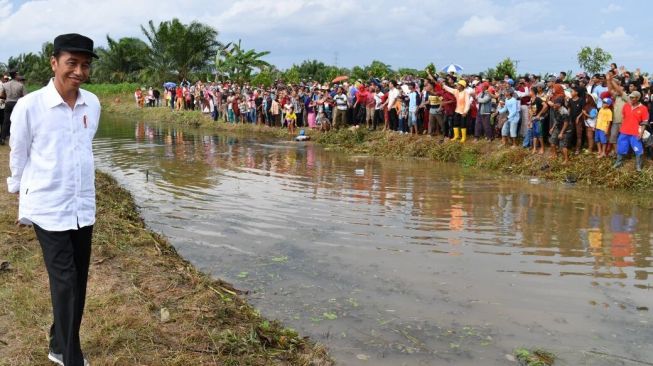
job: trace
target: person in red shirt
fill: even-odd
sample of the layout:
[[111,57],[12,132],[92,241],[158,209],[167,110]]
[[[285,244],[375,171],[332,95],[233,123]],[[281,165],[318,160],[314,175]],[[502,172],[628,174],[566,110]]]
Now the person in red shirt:
[[442,102],[441,107],[443,111],[445,120],[445,129],[444,134],[446,138],[451,138],[453,134],[453,120],[456,104],[456,99],[454,95],[446,91],[442,91]]
[[623,106],[623,119],[617,143],[617,160],[614,165],[614,168],[618,168],[623,165],[623,157],[628,153],[631,148],[634,152],[636,157],[636,170],[641,173],[643,158],[643,152],[642,137],[649,119],[648,109],[640,103],[641,95],[638,91],[634,91],[629,95],[630,103]]
[[182,109],[183,105],[183,93],[181,85],[180,87],[177,87],[175,93],[175,108],[178,112],[179,111]]
[[358,91],[355,96],[354,113],[354,117],[355,125],[361,125],[365,120],[366,114],[366,110],[365,108],[367,100],[369,94],[367,90],[363,84],[358,87]]

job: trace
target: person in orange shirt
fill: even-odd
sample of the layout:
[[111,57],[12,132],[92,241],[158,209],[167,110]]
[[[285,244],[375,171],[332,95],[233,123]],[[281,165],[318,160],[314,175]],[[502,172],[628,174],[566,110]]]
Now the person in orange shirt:
[[453,88],[447,85],[442,82],[443,89],[454,95],[456,102],[456,106],[453,121],[453,127],[454,135],[453,140],[457,140],[460,136],[460,143],[465,143],[467,132],[465,126],[465,120],[471,106],[469,93],[466,89],[467,84],[465,80],[460,80],[455,84],[457,88]]

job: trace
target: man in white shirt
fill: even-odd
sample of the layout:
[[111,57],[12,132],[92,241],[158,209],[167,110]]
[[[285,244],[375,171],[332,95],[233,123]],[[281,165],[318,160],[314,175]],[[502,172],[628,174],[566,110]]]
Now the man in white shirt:
[[395,102],[400,95],[399,91],[396,87],[396,83],[394,80],[389,82],[389,86],[388,97],[386,101],[381,107],[387,106],[389,113],[389,128],[392,132],[398,128],[398,115],[397,111],[394,107]]
[[100,116],[100,105],[96,96],[80,88],[81,84],[88,79],[92,58],[98,58],[93,51],[93,40],[78,34],[63,34],[54,39],[54,53],[50,61],[54,76],[47,86],[18,100],[11,117],[10,158],[11,177],[7,179],[9,192],[20,194],[17,226],[33,225],[42,249],[50,283],[54,322],[50,330],[49,359],[59,365],[74,366],[88,365],[81,352],[79,334],[85,301],[93,226],[95,222],[95,208],[94,165],[92,149],[92,141],[97,130]]

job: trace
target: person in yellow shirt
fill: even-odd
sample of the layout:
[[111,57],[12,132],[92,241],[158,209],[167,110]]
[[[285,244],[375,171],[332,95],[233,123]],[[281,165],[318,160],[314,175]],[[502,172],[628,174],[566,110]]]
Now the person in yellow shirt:
[[297,117],[293,106],[291,106],[288,113],[286,113],[285,118],[285,120],[287,124],[289,133],[294,136],[295,131],[295,127],[297,119]]
[[608,140],[607,135],[610,130],[610,126],[613,119],[613,115],[611,107],[612,103],[612,98],[604,98],[602,101],[602,106],[598,114],[596,123],[595,140],[598,146],[598,158],[602,158],[606,156],[606,148]]

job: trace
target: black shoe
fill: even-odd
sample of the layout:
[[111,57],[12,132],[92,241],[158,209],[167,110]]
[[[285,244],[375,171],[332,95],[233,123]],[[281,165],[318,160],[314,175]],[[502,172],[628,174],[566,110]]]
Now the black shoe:
[[4,139],[0,139],[0,145],[5,145],[5,140]]

